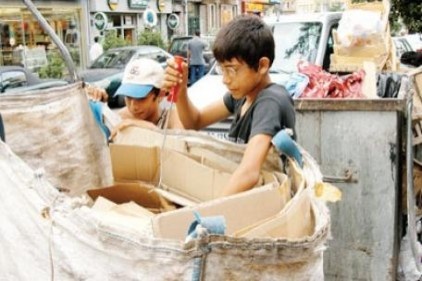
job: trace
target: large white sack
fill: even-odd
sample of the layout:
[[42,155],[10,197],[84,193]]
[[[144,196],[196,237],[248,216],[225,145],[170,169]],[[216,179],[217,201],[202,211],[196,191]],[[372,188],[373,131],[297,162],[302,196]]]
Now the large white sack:
[[321,202],[315,202],[315,230],[312,235],[292,241],[287,239],[261,238],[237,238],[225,236],[208,236],[185,244],[181,241],[149,238],[139,233],[110,224],[102,222],[80,197],[72,198],[58,192],[47,182],[35,174],[28,166],[12,153],[4,143],[0,142],[0,181],[2,189],[0,193],[0,221],[2,225],[0,249],[0,280],[62,280],[201,280],[193,278],[193,271],[196,265],[202,272],[204,280],[323,280],[323,253],[329,232],[329,217],[327,207]]
[[70,190],[71,195],[81,194],[89,188],[106,186],[112,184],[111,162],[106,140],[95,121],[89,107],[88,100],[80,82],[70,85],[20,94],[0,96],[0,112],[3,117],[7,143],[11,149],[34,169],[45,171],[46,177],[54,186]]

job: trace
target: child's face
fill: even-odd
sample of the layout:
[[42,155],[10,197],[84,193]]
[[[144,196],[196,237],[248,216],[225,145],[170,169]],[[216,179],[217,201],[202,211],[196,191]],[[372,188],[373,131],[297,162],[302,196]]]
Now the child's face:
[[154,93],[150,92],[145,98],[137,99],[129,97],[125,97],[125,102],[129,112],[133,115],[133,117],[137,119],[149,121],[153,121],[156,113],[159,109],[159,105],[158,98]]
[[252,92],[256,87],[262,78],[260,73],[252,68],[249,67],[246,63],[235,58],[234,58],[229,61],[225,61],[220,64],[220,68],[223,75],[223,82],[227,87],[233,98],[238,99],[242,98]]

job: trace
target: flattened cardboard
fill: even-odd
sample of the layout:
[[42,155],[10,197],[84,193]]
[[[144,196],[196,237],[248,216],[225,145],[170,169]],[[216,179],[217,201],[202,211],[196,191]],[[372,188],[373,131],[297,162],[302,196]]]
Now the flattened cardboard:
[[231,175],[200,163],[189,157],[180,153],[173,151],[165,151],[165,155],[163,158],[163,169],[162,182],[168,187],[170,191],[174,191],[188,197],[192,197],[201,202],[216,198],[220,194],[221,190],[228,182]]
[[287,198],[282,194],[286,193],[277,185],[273,183],[238,194],[201,203],[195,206],[183,208],[169,212],[156,215],[153,219],[154,237],[184,240],[187,234],[188,227],[194,219],[193,211],[198,211],[201,216],[211,216],[224,215],[227,225],[226,234],[228,235],[255,223],[277,214],[285,206]]
[[198,162],[198,157],[190,157],[180,152],[172,150],[163,150],[163,156],[160,155],[160,148],[156,147],[148,147],[128,145],[111,144],[110,149],[112,164],[113,175],[116,181],[121,182],[140,181],[147,182],[154,185],[158,185],[160,174],[160,161],[163,161],[161,169],[162,173],[162,185],[166,187],[166,190],[184,197],[193,202],[201,202],[213,199],[217,197],[221,190],[227,183],[230,177],[229,173],[214,168],[209,166],[205,163]]
[[110,150],[113,176],[115,181],[141,181],[153,183],[158,182],[159,176],[160,155],[158,147],[146,147],[130,145],[120,145],[110,144]]
[[263,221],[248,227],[234,234],[233,236],[255,238],[259,237],[262,238],[285,238],[290,240],[301,239],[304,237],[312,235],[315,229],[315,220],[310,198],[310,189],[305,189],[300,192],[291,200],[287,203],[284,209],[273,217],[269,217]]
[[155,212],[160,212],[166,210],[171,209],[165,199],[163,198],[153,190],[153,187],[141,183],[135,182],[130,183],[116,183],[115,185],[108,187],[99,189],[95,189],[87,191],[88,195],[94,200],[95,200],[100,196],[105,198],[117,204],[128,203],[132,201],[141,206]]

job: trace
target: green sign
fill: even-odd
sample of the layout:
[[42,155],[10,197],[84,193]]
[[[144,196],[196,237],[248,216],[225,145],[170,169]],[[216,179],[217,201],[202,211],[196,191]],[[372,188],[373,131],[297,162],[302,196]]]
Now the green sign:
[[102,31],[106,29],[108,23],[108,19],[105,13],[101,12],[97,12],[99,13],[94,14],[94,24],[96,28],[100,31]]
[[128,3],[129,8],[144,9],[146,9],[148,5],[149,0],[129,0]]
[[167,23],[168,27],[173,30],[177,28],[179,26],[180,22],[180,21],[179,17],[175,14],[173,13],[168,16]]

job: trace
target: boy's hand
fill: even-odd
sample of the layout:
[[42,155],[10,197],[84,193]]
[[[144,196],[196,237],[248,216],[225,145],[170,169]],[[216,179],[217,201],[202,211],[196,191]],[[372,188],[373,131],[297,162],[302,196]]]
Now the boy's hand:
[[101,88],[89,85],[88,84],[85,88],[89,99],[96,101],[100,101],[105,102],[108,100],[108,96],[105,90]]
[[168,92],[174,87],[178,85],[187,87],[188,75],[188,66],[186,62],[182,62],[182,71],[179,70],[174,58],[170,58],[167,62],[167,66],[165,69],[165,73],[162,90],[163,89]]

